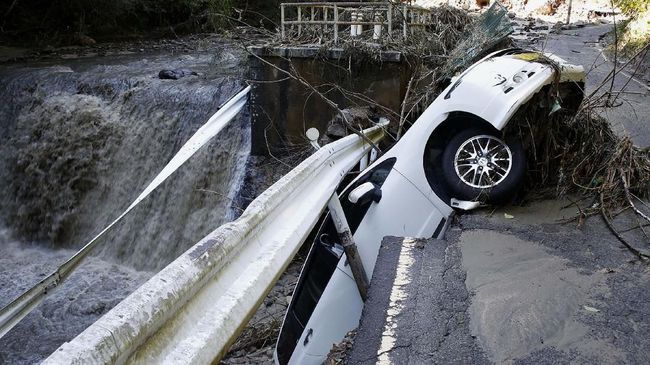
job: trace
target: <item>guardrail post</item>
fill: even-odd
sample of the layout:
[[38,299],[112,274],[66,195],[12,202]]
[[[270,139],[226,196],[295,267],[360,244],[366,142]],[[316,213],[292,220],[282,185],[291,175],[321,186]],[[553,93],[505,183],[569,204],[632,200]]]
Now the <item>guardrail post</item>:
[[281,38],[284,39],[285,39],[285,3],[281,4]]
[[367,300],[367,293],[369,285],[367,276],[354,241],[337,193],[335,192],[331,197],[328,204],[329,211],[337,231],[339,235],[346,254],[347,260],[349,264],[361,297],[364,302]]
[[338,27],[339,17],[338,8],[336,4],[334,4],[334,43],[337,44],[338,42]]
[[[326,22],[328,22],[328,10],[329,10],[327,6],[324,6],[323,9],[323,15],[324,13],[323,20]],[[328,30],[328,26],[326,23],[324,26],[324,32],[327,32]]]

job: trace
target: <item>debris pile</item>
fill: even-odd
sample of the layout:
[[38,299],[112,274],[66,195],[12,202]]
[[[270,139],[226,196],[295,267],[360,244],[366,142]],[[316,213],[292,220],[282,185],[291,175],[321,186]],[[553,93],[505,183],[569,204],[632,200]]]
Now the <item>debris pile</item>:
[[[634,146],[629,136],[620,136],[614,133],[609,122],[601,116],[585,100],[577,114],[565,111],[549,116],[546,108],[526,108],[516,115],[510,128],[515,129],[524,142],[529,157],[528,182],[528,190],[536,192],[538,197],[564,197],[570,194],[579,194],[587,201],[586,208],[580,208],[579,224],[589,215],[600,214],[606,219],[622,210],[631,208],[646,220],[650,220],[636,205],[646,205],[642,199],[650,197],[650,149]],[[632,248],[637,257],[645,256]]]

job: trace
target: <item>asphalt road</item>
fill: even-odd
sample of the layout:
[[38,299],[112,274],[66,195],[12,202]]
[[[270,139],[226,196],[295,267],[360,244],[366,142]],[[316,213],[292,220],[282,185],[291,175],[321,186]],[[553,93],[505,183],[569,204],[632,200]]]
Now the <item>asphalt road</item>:
[[[611,89],[616,98],[611,108],[598,108],[598,112],[612,123],[614,130],[620,134],[629,134],[635,145],[642,147],[650,147],[650,85],[643,75],[647,75],[648,70],[636,70],[631,66],[626,67],[614,77],[613,88],[607,78],[614,67],[613,58],[603,55],[600,38],[612,30],[614,26],[609,25],[595,25],[563,31],[559,34],[548,34],[533,46],[538,49],[553,53],[573,64],[582,65],[587,73],[586,92],[587,96],[595,91],[595,96],[601,95]],[[618,64],[616,69],[621,69],[622,65]],[[604,83],[604,87],[597,89]]]
[[[597,216],[578,227],[575,222],[559,225],[556,220],[574,215],[572,209],[561,209],[565,202],[545,201],[526,207],[493,211],[480,211],[458,217],[445,240],[415,240],[390,237],[384,240],[372,281],[369,297],[352,350],[347,359],[349,364],[445,364],[454,363],[477,364],[564,364],[650,364],[650,265],[640,262],[618,242]],[[650,247],[638,230],[624,233],[637,247],[647,252]],[[632,223],[629,216],[620,216],[616,223],[622,227]],[[515,216],[508,220],[503,213]]]

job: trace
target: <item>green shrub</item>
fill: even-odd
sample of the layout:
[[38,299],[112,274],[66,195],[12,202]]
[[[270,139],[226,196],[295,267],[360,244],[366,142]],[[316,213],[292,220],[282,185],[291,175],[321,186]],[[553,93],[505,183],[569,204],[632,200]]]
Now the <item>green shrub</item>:
[[648,10],[649,4],[648,0],[614,0],[614,4],[620,8],[623,12],[630,16],[635,16],[644,12]]

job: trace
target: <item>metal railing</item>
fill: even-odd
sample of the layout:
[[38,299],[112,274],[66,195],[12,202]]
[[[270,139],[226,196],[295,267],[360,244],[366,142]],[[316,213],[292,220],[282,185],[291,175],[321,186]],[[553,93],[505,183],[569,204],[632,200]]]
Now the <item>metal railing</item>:
[[[254,200],[237,220],[219,227],[144,284],[74,339],[64,344],[44,361],[45,365],[80,364],[203,364],[216,363],[224,355],[305,240],[346,174],[369,153],[371,146],[357,135],[351,135],[322,147]],[[375,144],[384,136],[385,122],[363,132]]]
[[353,38],[362,37],[377,41],[381,39],[390,38],[400,34],[405,40],[410,33],[423,29],[432,22],[432,14],[430,10],[420,7],[389,2],[348,2],[344,3],[324,2],[305,2],[301,3],[281,3],[281,34],[283,39],[294,37],[299,37],[309,31],[324,37],[331,36],[336,44],[344,32]]

